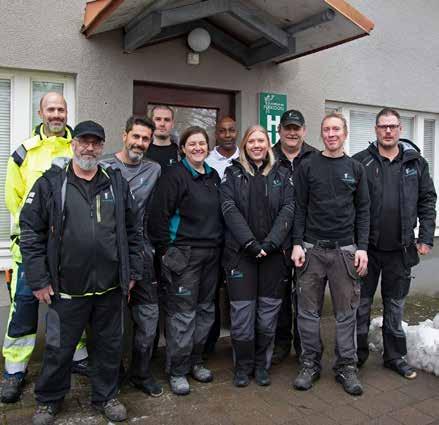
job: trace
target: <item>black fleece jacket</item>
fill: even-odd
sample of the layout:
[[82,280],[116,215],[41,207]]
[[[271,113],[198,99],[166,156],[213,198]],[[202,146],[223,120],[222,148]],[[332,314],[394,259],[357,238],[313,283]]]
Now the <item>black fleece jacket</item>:
[[219,186],[220,180],[217,172],[205,163],[205,174],[200,174],[191,167],[187,160],[183,158],[181,162],[172,167],[160,179],[152,201],[151,212],[148,225],[150,240],[162,255],[171,245],[198,247],[217,247],[221,245],[223,240],[223,220],[221,214],[219,196]]
[[[417,220],[419,217],[419,231],[418,242],[433,246],[436,214],[436,201],[437,197],[433,182],[430,176],[427,162],[420,154],[419,148],[413,143],[406,139],[400,139],[400,147],[402,151],[402,160],[399,191],[400,189],[401,241],[404,248],[413,244],[415,239],[414,230],[417,224]],[[371,201],[370,208],[370,245],[377,247],[380,236],[380,225],[383,202],[383,183],[382,162],[378,150],[376,140],[366,149],[354,155],[355,159],[362,163],[366,171]]]

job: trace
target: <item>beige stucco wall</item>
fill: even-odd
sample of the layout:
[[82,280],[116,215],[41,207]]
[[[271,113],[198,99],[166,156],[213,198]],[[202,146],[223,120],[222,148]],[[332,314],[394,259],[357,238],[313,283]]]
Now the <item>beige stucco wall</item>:
[[[319,144],[319,123],[324,111],[325,99],[373,105],[386,105],[420,111],[439,112],[437,77],[439,73],[439,38],[436,33],[439,17],[439,2],[435,0],[351,0],[349,1],[376,24],[371,36],[278,66],[266,65],[249,70],[212,48],[202,55],[200,66],[187,66],[185,41],[181,39],[145,48],[128,55],[122,52],[122,30],[102,34],[88,40],[79,32],[86,0],[47,0],[43,2],[19,0],[14,1],[0,0],[0,67],[5,67],[71,73],[76,76],[77,120],[93,119],[102,123],[107,130],[108,150],[114,150],[118,146],[123,123],[132,110],[133,80],[191,85],[200,87],[235,90],[241,94],[237,114],[243,128],[257,121],[257,93],[261,91],[287,93],[289,106],[301,109],[307,120],[309,132],[308,139],[312,144]],[[431,276],[439,275],[439,261],[431,262]],[[422,278],[426,283],[430,280],[430,274]]]
[[209,87],[240,91],[242,101],[239,114],[243,128],[257,120],[257,92],[264,91],[287,93],[289,106],[300,108],[308,120],[309,138],[315,144],[318,140],[318,124],[323,113],[325,99],[377,105],[392,105],[413,110],[439,112],[438,92],[435,77],[439,69],[439,38],[435,37],[439,15],[439,3],[434,0],[413,0],[409,1],[391,0],[350,0],[353,5],[376,23],[371,36],[278,66],[268,65],[249,70],[212,48],[201,56],[201,65],[187,66],[185,40],[177,40],[139,50],[131,55],[122,53],[122,31],[116,31],[100,35],[88,40],[79,32],[85,0],[30,2],[0,0],[1,9],[0,24],[0,66],[71,73],[77,77],[77,116],[79,120],[91,118],[102,122],[107,129],[111,145],[115,146],[124,120],[132,109],[133,80],[141,80]]

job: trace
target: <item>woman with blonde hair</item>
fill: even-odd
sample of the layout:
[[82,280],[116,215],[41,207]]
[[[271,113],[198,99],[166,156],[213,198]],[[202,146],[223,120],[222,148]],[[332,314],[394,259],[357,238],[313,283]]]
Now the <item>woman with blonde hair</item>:
[[262,126],[254,125],[247,130],[240,145],[240,158],[227,168],[220,189],[221,206],[226,226],[225,245],[223,259],[231,307],[231,335],[235,364],[234,386],[244,387],[249,384],[250,376],[254,374],[256,383],[263,386],[271,384],[268,370],[270,366],[277,319],[286,285],[288,281],[285,251],[291,247],[290,232],[294,214],[294,192],[290,169],[275,161],[267,131]]

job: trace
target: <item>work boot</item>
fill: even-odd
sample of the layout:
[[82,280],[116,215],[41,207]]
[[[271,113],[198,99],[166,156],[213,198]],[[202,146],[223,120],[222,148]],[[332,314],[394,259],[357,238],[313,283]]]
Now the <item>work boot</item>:
[[163,393],[163,388],[160,384],[156,382],[154,378],[151,375],[151,377],[143,381],[139,382],[135,381],[136,380],[131,379],[131,383],[137,388],[142,390],[145,393],[153,397],[160,397]]
[[13,374],[9,374],[5,372],[2,388],[1,397],[1,403],[13,403],[17,402],[20,398],[25,382],[25,377],[28,372],[20,372]]
[[291,346],[276,345],[274,348],[271,362],[274,365],[280,364],[283,361],[289,356],[291,350]]
[[76,374],[78,374],[82,376],[89,377],[89,369],[88,358],[87,358],[77,361],[72,361],[71,372],[71,373]]
[[361,383],[359,380],[357,373],[357,368],[353,365],[347,365],[342,367],[337,371],[336,376],[336,381],[340,383],[348,394],[355,395],[361,395],[363,392],[363,388]]
[[32,425],[52,425],[55,421],[55,416],[60,410],[61,402],[53,402],[55,403],[38,404],[35,412],[32,418]]
[[267,369],[260,367],[259,367],[255,369],[254,377],[255,375],[255,381],[257,385],[264,386],[269,386],[271,383],[269,374]]
[[417,376],[416,369],[410,366],[404,358],[399,358],[401,359],[397,359],[387,362],[384,363],[384,367],[388,368],[396,372],[403,377],[410,380],[415,379]]
[[207,383],[212,381],[213,380],[213,376],[212,372],[201,364],[199,364],[193,366],[191,372],[192,377],[196,380],[203,383]]
[[119,422],[123,421],[127,419],[127,412],[125,406],[119,401],[115,398],[110,400],[102,403],[92,403],[92,406],[101,413],[103,413],[109,421]]
[[169,381],[172,392],[177,395],[186,395],[190,393],[190,388],[189,383],[186,377],[184,376],[170,376]]
[[315,381],[317,381],[320,377],[320,369],[312,363],[304,362],[300,369],[299,373],[294,382],[293,385],[295,389],[305,391],[310,389]]
[[233,382],[234,386],[239,387],[245,387],[249,385],[250,383],[250,379],[248,375],[245,371],[239,369],[235,371],[234,376]]

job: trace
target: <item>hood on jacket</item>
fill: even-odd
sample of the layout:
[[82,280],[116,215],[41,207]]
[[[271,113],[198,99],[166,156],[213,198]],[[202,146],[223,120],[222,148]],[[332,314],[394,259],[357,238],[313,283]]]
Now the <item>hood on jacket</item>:
[[[407,139],[400,138],[398,144],[402,149],[402,161],[405,162],[409,160],[417,159],[421,156],[419,147],[411,141]],[[374,142],[370,143],[368,149],[370,153],[377,157],[379,156],[378,146],[378,142],[376,139]]]

